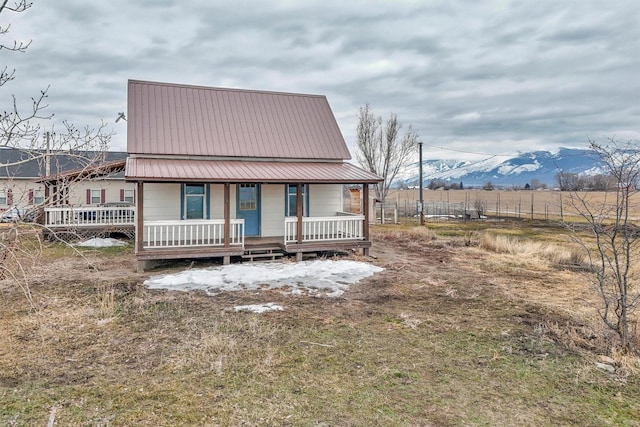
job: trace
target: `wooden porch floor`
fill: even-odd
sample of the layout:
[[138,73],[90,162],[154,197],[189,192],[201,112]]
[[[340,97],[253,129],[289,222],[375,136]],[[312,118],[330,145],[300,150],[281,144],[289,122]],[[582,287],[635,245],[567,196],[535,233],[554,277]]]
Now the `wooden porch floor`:
[[284,255],[315,252],[324,252],[366,249],[371,248],[371,242],[359,240],[346,241],[342,240],[338,241],[309,242],[300,244],[296,243],[285,244],[283,235],[272,237],[253,237],[245,238],[244,247],[234,246],[228,248],[220,247],[210,247],[146,248],[138,251],[135,256],[140,260],[195,258],[208,258],[238,256],[244,256],[254,254],[258,252],[280,252]]

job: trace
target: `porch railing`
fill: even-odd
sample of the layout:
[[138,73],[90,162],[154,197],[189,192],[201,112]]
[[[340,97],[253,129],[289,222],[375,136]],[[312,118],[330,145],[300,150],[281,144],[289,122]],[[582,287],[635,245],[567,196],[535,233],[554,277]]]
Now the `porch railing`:
[[[143,233],[143,248],[177,248],[207,246],[216,246],[220,247],[224,246],[225,241],[224,230],[224,219],[215,219],[213,220],[192,220],[170,221],[145,221]],[[230,224],[230,245],[244,247],[244,219],[231,219]]]
[[[302,217],[302,242],[308,242],[338,241],[353,240],[364,240],[364,235],[363,230],[364,216],[340,212],[336,216],[324,217]],[[298,238],[297,233],[297,217],[285,217],[285,244],[297,242]]]
[[44,207],[44,225],[50,228],[63,227],[103,226],[122,225],[135,225],[135,206],[119,207],[83,207],[61,206]]

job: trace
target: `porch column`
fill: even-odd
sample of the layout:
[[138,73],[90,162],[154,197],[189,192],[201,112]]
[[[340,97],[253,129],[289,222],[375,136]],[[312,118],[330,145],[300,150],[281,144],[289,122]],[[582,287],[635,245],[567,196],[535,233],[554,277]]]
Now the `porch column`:
[[136,254],[143,251],[144,228],[143,213],[144,209],[143,202],[143,182],[139,181],[136,184],[136,210],[135,216],[136,220],[135,235],[135,244],[136,242],[135,251]]
[[303,243],[303,226],[302,222],[303,214],[302,186],[302,185],[297,183],[296,190],[296,197],[297,219],[297,243],[299,244]]
[[[230,222],[230,183],[225,183],[224,186],[224,248],[230,248],[230,233],[231,229]],[[230,256],[223,256],[223,264],[226,265],[230,264]]]
[[[364,215],[363,236],[365,241],[370,241],[369,220],[370,205],[369,202],[369,184],[364,182],[363,187],[362,211]],[[369,248],[363,248],[363,255],[368,257],[369,253]]]
[[[303,241],[303,205],[302,188],[302,184],[298,183],[296,187],[296,197],[297,219],[297,243],[302,245]],[[296,253],[296,261],[302,261],[302,251]]]

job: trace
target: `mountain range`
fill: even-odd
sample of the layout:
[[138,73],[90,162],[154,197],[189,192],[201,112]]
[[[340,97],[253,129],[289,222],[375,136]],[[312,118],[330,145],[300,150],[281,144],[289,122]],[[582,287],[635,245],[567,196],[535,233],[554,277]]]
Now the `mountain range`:
[[[512,157],[494,156],[478,161],[428,159],[428,153],[423,153],[423,184],[425,188],[433,181],[443,181],[447,183],[462,183],[464,187],[480,187],[489,182],[498,187],[522,187],[534,180],[549,187],[557,186],[556,175],[560,172],[593,175],[603,173],[598,166],[597,157],[593,151],[586,149],[560,148],[557,152],[543,151],[536,151],[521,153]],[[413,186],[419,186],[419,162],[415,162],[406,166],[397,176],[396,185]]]

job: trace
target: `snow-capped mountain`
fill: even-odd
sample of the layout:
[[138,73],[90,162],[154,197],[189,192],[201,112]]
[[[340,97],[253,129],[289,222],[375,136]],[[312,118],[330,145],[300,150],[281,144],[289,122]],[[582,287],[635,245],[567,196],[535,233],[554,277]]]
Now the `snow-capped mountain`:
[[[556,175],[560,172],[593,175],[602,173],[598,166],[597,158],[593,151],[585,149],[560,148],[557,152],[541,151],[522,153],[514,157],[495,156],[479,161],[443,160],[423,159],[423,184],[426,188],[431,181],[443,181],[453,183],[462,182],[465,187],[476,187],[481,186],[490,181],[497,186],[511,187],[515,186],[522,187],[534,180],[552,187],[556,185]],[[397,179],[396,183],[411,186],[418,186],[419,166],[418,162],[414,162],[405,168]]]

